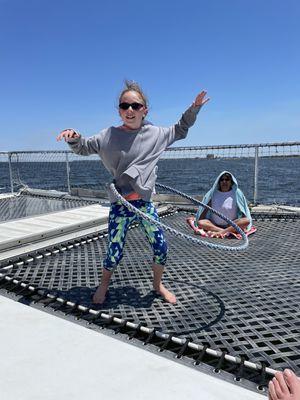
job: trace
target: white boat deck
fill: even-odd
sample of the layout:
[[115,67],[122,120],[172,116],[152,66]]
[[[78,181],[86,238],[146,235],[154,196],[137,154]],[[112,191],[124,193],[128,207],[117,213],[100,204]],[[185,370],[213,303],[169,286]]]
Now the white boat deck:
[[[30,252],[70,240],[73,240],[82,236],[94,234],[102,230],[107,228],[107,223],[109,212],[109,205],[92,204],[91,205],[30,217],[0,223],[0,261],[21,255]],[[167,209],[167,206],[161,206],[158,211],[163,211]]]
[[102,225],[107,223],[107,219],[109,211],[109,207],[97,204],[82,207],[30,217],[0,223],[0,260],[39,248],[65,240],[73,239],[83,234],[88,234],[98,231]]
[[88,398],[123,399],[152,399],[179,400],[185,399],[198,400],[262,400],[266,397],[183,365],[127,343],[24,305],[0,295],[0,337],[2,345],[0,372],[1,376],[1,400],[55,400],[80,400]]

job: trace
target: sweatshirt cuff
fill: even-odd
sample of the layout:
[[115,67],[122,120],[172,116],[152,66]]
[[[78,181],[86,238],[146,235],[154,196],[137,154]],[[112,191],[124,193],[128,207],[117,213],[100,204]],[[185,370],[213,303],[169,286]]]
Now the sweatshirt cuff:
[[80,136],[76,138],[69,138],[65,141],[70,144],[74,143],[78,143],[76,142],[80,141],[81,137]]
[[81,137],[81,134],[76,130],[72,128],[68,128],[65,130],[69,129],[72,130],[78,135],[80,136],[76,138],[69,138],[65,141],[68,143],[75,143],[79,141]]
[[199,112],[202,107],[201,105],[197,106],[194,106],[193,104],[189,107],[189,111],[193,112],[191,113],[197,114]]

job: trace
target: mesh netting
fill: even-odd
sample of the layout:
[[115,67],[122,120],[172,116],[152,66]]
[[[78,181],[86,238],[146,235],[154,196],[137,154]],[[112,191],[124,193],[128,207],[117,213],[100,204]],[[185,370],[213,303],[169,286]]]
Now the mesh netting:
[[81,207],[85,206],[93,203],[77,199],[61,199],[38,196],[24,194],[22,195],[3,198],[0,198],[0,222],[12,220],[55,212],[65,210]]
[[[300,144],[294,143],[292,144],[265,145],[215,146],[172,148],[165,152],[158,166],[158,181],[164,185],[175,186],[179,190],[192,195],[203,194],[211,187],[216,178],[222,171],[227,170],[234,174],[248,201],[253,202],[255,195],[255,155],[257,151],[257,173],[256,202],[265,204],[280,203],[300,205],[300,182],[298,178],[298,173],[300,166]],[[176,184],[173,182],[176,176]]]
[[[184,337],[188,337],[196,342],[208,343],[211,348],[225,350],[233,356],[243,356],[257,363],[265,362],[275,369],[283,368],[289,366],[300,374],[300,338],[299,321],[300,283],[298,278],[300,266],[298,242],[300,238],[300,218],[272,218],[255,220],[255,225],[258,229],[257,233],[250,237],[250,247],[243,253],[227,253],[199,248],[172,236],[168,237],[170,249],[168,264],[164,276],[165,285],[175,292],[178,301],[176,305],[166,304],[152,292],[151,281],[151,251],[142,231],[138,228],[131,229],[128,233],[123,261],[113,276],[106,303],[98,308],[113,315]],[[106,240],[102,238],[38,259],[15,265],[9,274],[20,280],[57,293],[75,303],[91,307],[91,296],[99,282],[101,273],[101,264],[106,252]],[[190,233],[185,221],[188,214],[182,210],[165,218],[165,222],[174,228]]]
[[[221,171],[228,170],[235,175],[241,188],[250,202],[255,201],[266,204],[276,203],[295,205],[300,205],[300,182],[298,178],[298,172],[300,168],[300,142],[263,145],[240,145],[169,148],[162,156],[158,164],[158,181],[165,185],[174,186],[179,190],[191,195],[204,195]],[[111,178],[97,155],[85,157],[62,151],[45,151],[43,152],[24,152],[0,153],[0,192],[7,192],[11,190],[11,183],[15,191],[25,186],[42,189],[52,189],[69,192],[73,189],[81,188],[105,191],[106,184],[111,182]],[[257,173],[257,185],[255,189],[255,173]]]

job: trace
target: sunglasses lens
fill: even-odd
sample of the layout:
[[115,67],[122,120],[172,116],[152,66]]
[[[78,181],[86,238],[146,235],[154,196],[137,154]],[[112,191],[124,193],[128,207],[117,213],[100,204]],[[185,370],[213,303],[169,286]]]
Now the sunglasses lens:
[[120,109],[127,110],[130,106],[130,104],[128,103],[120,103],[119,106]]
[[128,110],[130,106],[133,110],[140,110],[143,106],[143,104],[138,103],[134,102],[136,103],[128,103],[124,102],[119,104],[119,108],[123,109],[124,110]]
[[132,103],[131,106],[133,109],[134,110],[139,110],[144,106],[142,104],[138,103]]
[[227,182],[231,181],[231,178],[228,176],[223,176],[220,178],[220,182],[224,181]]

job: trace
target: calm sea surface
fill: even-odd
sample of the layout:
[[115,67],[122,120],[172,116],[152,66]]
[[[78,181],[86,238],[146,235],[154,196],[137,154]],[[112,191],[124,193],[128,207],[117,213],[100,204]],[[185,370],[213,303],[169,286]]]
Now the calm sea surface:
[[[203,194],[210,188],[216,177],[222,170],[228,170],[235,175],[241,188],[249,201],[253,201],[254,181],[254,158],[230,158],[200,159],[170,159],[158,161],[158,182],[171,186],[190,195]],[[257,199],[259,203],[269,204],[274,202],[285,204],[300,205],[300,157],[267,157],[259,159],[258,188]],[[32,188],[67,190],[67,182],[66,165],[62,162],[19,162],[12,165],[12,173],[15,184],[15,191],[19,188],[21,183],[25,184]],[[83,187],[103,190],[111,180],[110,176],[99,161],[89,160],[84,157],[82,161],[71,161],[70,166],[70,179],[71,187]],[[0,192],[10,192],[9,168],[7,163],[0,162]]]

